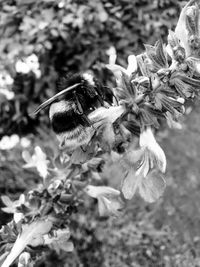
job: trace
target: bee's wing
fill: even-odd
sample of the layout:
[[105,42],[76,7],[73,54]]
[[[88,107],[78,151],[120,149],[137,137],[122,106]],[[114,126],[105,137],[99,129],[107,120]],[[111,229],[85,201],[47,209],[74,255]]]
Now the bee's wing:
[[38,107],[33,113],[33,115],[35,115],[40,112],[40,111],[48,106],[52,103],[62,95],[65,94],[74,89],[80,85],[80,83],[78,83],[73,85],[69,87],[68,87],[55,95],[49,99],[47,100]]

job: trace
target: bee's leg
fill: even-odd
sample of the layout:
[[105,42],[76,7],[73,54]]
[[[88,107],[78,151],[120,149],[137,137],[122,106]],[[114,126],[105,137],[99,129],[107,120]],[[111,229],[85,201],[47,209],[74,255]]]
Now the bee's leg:
[[75,91],[74,90],[73,94],[75,98],[75,103],[77,110],[76,110],[79,115],[83,115],[83,109],[81,104],[77,96]]
[[[118,105],[118,100],[112,90],[107,86],[103,86],[103,89],[109,91],[110,97],[112,96],[115,100],[117,105]],[[111,106],[113,103],[113,101],[108,99],[108,96],[106,100],[106,96],[104,96],[104,100],[110,104]]]
[[98,101],[100,102],[101,106],[104,106],[104,102],[102,97],[97,93],[96,96]]
[[83,114],[81,115],[87,125],[85,126],[91,126],[92,124],[88,117],[86,116],[88,115]]

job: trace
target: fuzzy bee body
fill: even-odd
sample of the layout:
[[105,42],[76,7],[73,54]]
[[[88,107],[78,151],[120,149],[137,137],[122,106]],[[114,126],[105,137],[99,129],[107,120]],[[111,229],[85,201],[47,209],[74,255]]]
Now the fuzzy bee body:
[[61,78],[58,84],[58,89],[60,92],[45,102],[37,109],[35,113],[37,113],[42,109],[50,105],[49,113],[49,117],[51,122],[52,128],[56,134],[58,139],[60,142],[60,146],[72,150],[76,149],[78,147],[88,144],[95,132],[94,128],[88,118],[88,115],[94,110],[101,106],[106,102],[110,103],[112,100],[112,93],[110,89],[102,87],[98,81],[91,75],[87,73],[75,75],[68,77]]
[[89,125],[87,123],[80,114],[77,115],[75,111],[75,105],[72,101],[61,100],[61,101],[54,103],[50,106],[49,115],[52,126],[53,129],[56,134],[58,139],[60,142],[60,146],[62,147],[66,147],[75,149],[76,147],[81,146],[88,143],[90,140],[94,132],[93,128]]

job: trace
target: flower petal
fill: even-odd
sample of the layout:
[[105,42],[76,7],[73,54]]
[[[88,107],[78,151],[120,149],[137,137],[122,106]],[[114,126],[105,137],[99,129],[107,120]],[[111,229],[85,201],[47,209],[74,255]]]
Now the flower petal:
[[157,200],[163,193],[165,189],[166,185],[166,183],[163,177],[158,171],[154,169],[145,177],[142,180],[141,178],[141,182],[139,185],[139,193],[144,199],[146,201],[151,203]]
[[101,196],[118,196],[120,195],[120,191],[115,189],[111,187],[103,186],[97,186],[89,185],[85,188],[85,192],[90,196],[94,198],[97,198]]
[[129,55],[128,58],[128,66],[126,71],[129,76],[133,73],[137,71],[137,60],[135,55]]
[[122,203],[119,198],[113,198],[109,199],[103,196],[99,197],[98,198],[98,203],[99,215],[102,216],[106,216],[113,215],[117,216],[119,215],[121,210],[123,206]]
[[140,145],[141,147],[145,147],[154,154],[155,158],[156,161],[159,168],[162,172],[165,172],[166,168],[166,157],[164,152],[160,146],[156,141],[152,132],[151,128],[149,126],[147,129],[140,134]]
[[126,200],[127,199],[131,199],[134,195],[138,187],[139,181],[140,183],[141,176],[137,176],[135,173],[135,170],[132,168],[131,167],[127,174],[125,178],[124,179],[122,187],[122,192]]

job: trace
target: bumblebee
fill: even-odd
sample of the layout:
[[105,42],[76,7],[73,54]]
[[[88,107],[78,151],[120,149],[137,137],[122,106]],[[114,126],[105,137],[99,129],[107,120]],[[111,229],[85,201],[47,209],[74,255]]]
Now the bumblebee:
[[111,90],[107,87],[101,85],[91,74],[87,73],[81,74],[75,74],[69,77],[67,76],[60,78],[57,84],[58,93],[43,103],[35,110],[34,114],[38,113],[43,109],[50,106],[49,112],[49,116],[51,123],[53,131],[55,132],[60,143],[60,148],[66,148],[70,150],[74,150],[78,147],[88,144],[92,137],[95,133],[95,130],[92,124],[88,118],[88,115],[93,111],[99,107],[104,106],[108,106],[112,105],[113,94]]

